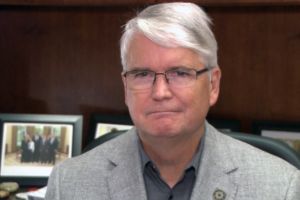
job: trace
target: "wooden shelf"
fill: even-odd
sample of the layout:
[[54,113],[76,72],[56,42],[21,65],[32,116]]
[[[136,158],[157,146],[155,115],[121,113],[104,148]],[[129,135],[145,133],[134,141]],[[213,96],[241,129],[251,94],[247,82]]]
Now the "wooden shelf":
[[[156,3],[163,2],[167,2],[162,0],[104,0],[0,0],[0,5],[23,6],[122,6],[139,5]],[[295,5],[300,6],[300,0],[192,0],[190,1],[199,4],[203,6],[288,6]]]

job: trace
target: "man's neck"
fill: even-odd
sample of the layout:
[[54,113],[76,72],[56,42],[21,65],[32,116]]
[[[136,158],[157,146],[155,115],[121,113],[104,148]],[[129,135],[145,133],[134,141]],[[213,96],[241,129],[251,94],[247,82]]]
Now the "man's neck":
[[153,162],[158,169],[163,180],[172,188],[179,180],[182,176],[187,165],[191,162],[200,142],[201,136],[202,138],[203,133],[198,133],[184,139],[172,138],[157,138],[157,141],[142,141],[143,148],[146,153]]

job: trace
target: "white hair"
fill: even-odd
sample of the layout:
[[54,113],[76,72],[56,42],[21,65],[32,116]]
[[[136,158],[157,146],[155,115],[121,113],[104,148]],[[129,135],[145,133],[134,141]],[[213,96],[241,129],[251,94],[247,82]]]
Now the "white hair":
[[207,67],[213,67],[218,66],[217,59],[217,42],[210,28],[211,20],[207,14],[198,5],[191,3],[161,3],[149,7],[137,14],[137,16],[126,23],[123,34],[121,38],[120,50],[121,52],[121,61],[124,69],[127,69],[128,50],[131,41],[135,33],[140,33],[152,41],[161,46],[171,48],[179,47],[188,48],[196,52]]

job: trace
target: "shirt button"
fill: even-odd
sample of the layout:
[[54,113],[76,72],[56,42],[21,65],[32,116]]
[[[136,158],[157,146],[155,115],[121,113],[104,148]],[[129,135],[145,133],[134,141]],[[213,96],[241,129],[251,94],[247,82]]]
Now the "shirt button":
[[168,199],[168,200],[172,200],[173,199],[173,195],[171,194]]

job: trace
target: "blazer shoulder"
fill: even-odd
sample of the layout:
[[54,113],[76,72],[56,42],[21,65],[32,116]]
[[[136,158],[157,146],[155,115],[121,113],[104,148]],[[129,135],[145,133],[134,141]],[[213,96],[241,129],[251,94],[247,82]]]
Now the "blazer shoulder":
[[85,172],[92,172],[95,170],[99,171],[97,172],[110,170],[112,168],[116,165],[115,161],[121,159],[126,159],[130,156],[129,151],[133,151],[134,152],[137,145],[135,145],[136,140],[135,131],[130,131],[123,134],[104,143],[85,153],[75,157],[66,160],[58,164],[56,168],[58,168],[61,170],[65,170],[69,173],[74,173],[77,177],[83,168]]
[[[205,140],[205,147],[203,152],[202,167],[200,171],[202,171],[202,176],[206,178],[206,174],[219,174],[219,177],[227,177],[234,186],[235,184],[238,188],[236,195],[237,199],[249,199],[245,196],[251,196],[251,199],[291,199],[295,200],[295,198],[286,198],[286,196],[294,196],[295,194],[299,194],[300,187],[299,170],[287,162],[280,158],[270,154],[248,144],[221,133],[211,126],[209,126]],[[212,179],[210,185],[214,185],[214,181]],[[223,176],[220,172],[224,172]]]
[[246,143],[219,132],[211,126],[209,137],[210,143],[218,144],[219,145],[214,145],[217,150],[215,150],[217,157],[225,163],[230,163],[237,168],[240,175],[243,176],[249,176],[249,173],[253,173],[252,177],[254,178],[257,174],[263,176],[256,179],[263,181],[264,177],[270,180],[281,182],[287,181],[286,183],[296,174],[300,172],[297,168],[281,158],[264,151]]
[[257,169],[257,166],[264,167],[270,169],[270,165],[274,170],[274,168],[283,169],[297,169],[289,163],[283,159],[279,157],[262,150],[247,143],[231,137],[222,133],[219,133],[219,139],[228,150],[234,157],[234,160],[239,163],[243,165],[241,166],[256,167]]
[[[135,133],[131,131],[127,133],[98,146],[91,150],[83,154],[66,160],[56,165],[53,169],[48,181],[47,195],[48,199],[94,199],[98,198],[103,199],[108,199],[108,183],[110,178],[118,168],[123,169],[126,163],[133,163],[132,160],[135,159],[137,154],[133,154],[136,145],[134,143],[136,139]],[[89,197],[85,196],[87,192]]]

